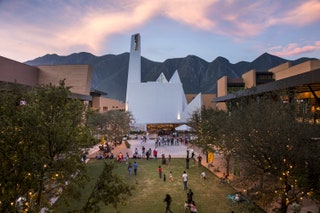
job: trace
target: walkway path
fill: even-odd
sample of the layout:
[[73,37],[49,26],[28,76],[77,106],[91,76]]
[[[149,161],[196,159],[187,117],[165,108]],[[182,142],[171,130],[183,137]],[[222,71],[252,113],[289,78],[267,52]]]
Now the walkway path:
[[[218,177],[222,177],[224,170],[220,171],[214,171],[215,168],[224,168],[223,164],[223,160],[221,156],[216,154],[214,157],[214,161],[211,165],[206,162],[206,156],[201,152],[200,148],[193,146],[187,146],[183,144],[178,145],[173,145],[157,146],[158,156],[165,154],[166,158],[170,154],[172,158],[185,158],[187,154],[187,149],[189,149],[190,157],[192,151],[194,151],[196,160],[199,155],[202,157],[202,165],[210,170],[210,171],[215,173]],[[121,152],[124,154],[128,151],[129,156],[132,157],[135,150],[137,148],[140,155],[142,152],[142,146],[144,146],[147,151],[150,147],[152,151],[155,147],[155,141],[151,135],[146,142],[142,142],[138,139],[131,139],[127,141],[131,144],[129,150],[124,143],[118,146],[112,151],[115,157]],[[96,157],[99,150],[99,143],[89,150],[88,155],[88,160]],[[232,179],[232,175],[229,177]]]

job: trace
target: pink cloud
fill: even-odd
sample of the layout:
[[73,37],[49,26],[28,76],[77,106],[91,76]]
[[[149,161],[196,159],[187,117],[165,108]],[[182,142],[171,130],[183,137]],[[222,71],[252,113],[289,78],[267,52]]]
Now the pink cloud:
[[309,45],[301,46],[300,47],[298,43],[292,43],[288,44],[286,47],[279,46],[270,48],[269,50],[271,53],[272,54],[282,57],[292,56],[315,51],[320,50],[320,41],[316,41],[313,45]]
[[181,22],[190,26],[193,27],[205,30],[211,30],[216,24],[215,20],[209,18],[209,12],[213,12],[208,10],[217,0],[191,0],[187,1],[177,0],[172,0],[168,1],[163,1],[162,7],[163,9],[163,14],[168,17],[176,21]]
[[320,1],[318,0],[311,0],[307,1],[304,1],[294,9],[291,11],[289,11],[283,15],[279,21],[280,22],[289,24],[294,25],[298,25],[302,26],[307,25],[320,20]]

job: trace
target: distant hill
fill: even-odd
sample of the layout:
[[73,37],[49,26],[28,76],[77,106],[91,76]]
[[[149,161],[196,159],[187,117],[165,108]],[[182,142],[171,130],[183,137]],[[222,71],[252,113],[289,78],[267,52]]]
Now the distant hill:
[[[142,57],[141,61],[142,77],[142,82],[155,81],[162,71],[169,81],[175,70],[178,70],[183,86],[184,90],[186,94],[192,94],[201,92],[204,94],[216,93],[217,89],[217,80],[223,76],[227,76],[233,78],[240,78],[242,74],[252,69],[262,72],[288,61],[290,61],[267,53],[266,52],[251,62],[242,61],[235,64],[230,63],[226,58],[218,57],[211,62],[208,62],[196,56],[190,55],[186,57],[169,59],[163,62],[155,62]],[[125,53],[117,55],[111,55],[97,56],[84,52],[71,54],[67,56],[61,56],[54,54],[49,54],[24,63],[34,66],[45,65],[85,64],[93,65],[92,89],[96,89],[108,93],[107,97],[110,98],[125,101],[127,77],[128,71],[129,53]],[[291,62],[297,64],[312,59],[310,58],[301,58]]]

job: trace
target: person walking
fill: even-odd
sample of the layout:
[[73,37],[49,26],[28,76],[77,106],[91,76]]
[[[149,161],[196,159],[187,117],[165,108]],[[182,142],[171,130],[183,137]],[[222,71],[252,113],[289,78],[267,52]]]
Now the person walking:
[[187,190],[188,189],[187,184],[188,180],[188,176],[186,172],[187,171],[184,171],[182,177],[183,184],[184,188],[184,190]]
[[138,165],[135,161],[133,165],[134,171],[134,175],[136,176],[137,175],[137,171]]
[[158,170],[159,178],[162,179],[162,169],[160,165],[158,168]]
[[171,196],[168,194],[166,194],[166,196],[164,200],[165,203],[166,201],[166,213],[168,212],[173,213],[170,208],[170,207],[172,200]]

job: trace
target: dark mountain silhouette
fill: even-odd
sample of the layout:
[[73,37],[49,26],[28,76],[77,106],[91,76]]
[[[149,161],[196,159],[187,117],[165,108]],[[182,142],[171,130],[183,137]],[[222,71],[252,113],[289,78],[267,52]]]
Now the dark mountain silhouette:
[[[208,62],[196,56],[190,55],[183,58],[178,58],[168,59],[163,62],[155,62],[143,57],[141,58],[142,82],[153,81],[157,79],[162,71],[169,81],[173,74],[178,69],[185,93],[189,94],[193,94],[201,92],[204,94],[212,93],[216,93],[217,87],[217,80],[223,76],[227,76],[231,78],[241,78],[242,74],[252,69],[262,72],[288,61],[290,61],[267,53],[266,52],[251,62],[242,61],[235,64],[230,63],[226,58],[218,57],[211,62]],[[108,93],[107,97],[123,101],[125,101],[127,77],[128,71],[129,53],[125,53],[118,55],[111,55],[97,56],[84,52],[71,54],[67,56],[61,56],[54,54],[49,54],[24,63],[35,66],[44,65],[86,64],[93,65],[92,89],[103,91]],[[297,64],[312,59],[310,58],[301,58],[290,62]]]

